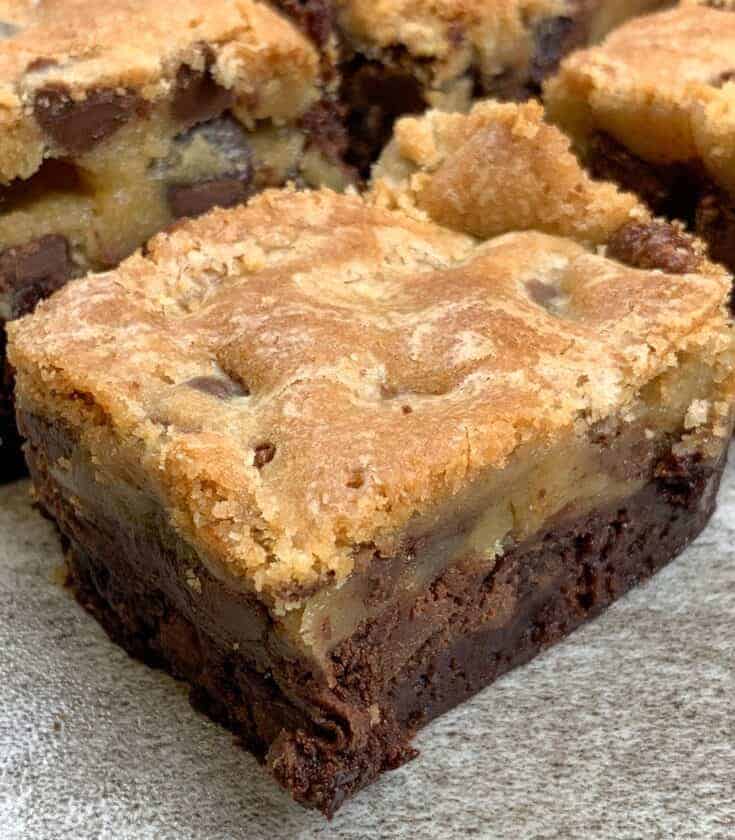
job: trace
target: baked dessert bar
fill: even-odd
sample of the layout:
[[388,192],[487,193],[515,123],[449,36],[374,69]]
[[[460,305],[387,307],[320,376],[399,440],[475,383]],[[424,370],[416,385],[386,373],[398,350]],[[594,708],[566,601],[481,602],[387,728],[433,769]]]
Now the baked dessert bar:
[[[0,304],[0,323],[30,311],[37,300],[76,275],[113,266],[156,232],[181,217],[197,215],[215,205],[227,206],[244,201],[259,189],[293,180],[306,184],[344,185],[351,176],[342,162],[333,92],[315,46],[282,16],[261,3],[194,0],[160,3],[134,0],[104,4],[94,0],[0,1]],[[8,388],[0,390],[0,472],[8,471],[14,450]]]
[[415,755],[410,739],[419,727],[563,636],[671,559],[699,532],[711,514],[730,432],[734,381],[732,329],[725,310],[730,278],[714,265],[686,275],[632,268],[563,237],[532,231],[506,234],[484,243],[348,194],[267,190],[244,207],[214,212],[159,236],[115,271],[73,282],[10,328],[10,357],[17,372],[18,415],[38,500],[57,522],[67,542],[71,573],[80,599],[127,650],[191,682],[194,702],[238,733],[295,799],[330,814],[356,790]]
[[690,3],[676,9],[644,17],[628,23],[609,36],[602,46],[577,53],[564,62],[558,76],[548,82],[545,94],[549,114],[574,138],[575,144],[592,173],[637,191],[655,213],[683,220],[708,243],[712,258],[735,270],[735,82],[735,16],[731,10]]
[[671,5],[669,0],[457,0],[334,0],[342,48],[342,97],[348,109],[348,122],[351,130],[350,159],[365,171],[389,138],[393,122],[398,115],[425,110],[427,106],[449,110],[465,110],[474,98],[488,96],[504,99],[524,99],[539,92],[542,79],[555,70],[561,57],[571,50],[596,41],[616,25],[633,16]]

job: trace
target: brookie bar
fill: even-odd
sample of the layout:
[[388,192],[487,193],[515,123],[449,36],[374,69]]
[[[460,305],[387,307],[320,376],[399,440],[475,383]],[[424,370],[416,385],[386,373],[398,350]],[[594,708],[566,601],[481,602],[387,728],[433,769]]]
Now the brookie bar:
[[[334,80],[328,81],[318,49],[287,20],[262,3],[192,0],[163,3],[128,0],[106,4],[95,0],[27,0],[0,4],[0,323],[30,311],[37,301],[73,276],[114,266],[149,237],[181,217],[196,216],[214,206],[229,206],[244,201],[260,189],[293,180],[308,185],[343,186],[352,177],[341,160],[341,137],[333,99]],[[0,479],[5,477],[16,450],[8,387],[0,389]]]
[[578,151],[594,175],[610,179],[639,194],[654,213],[683,221],[708,243],[711,258],[735,270],[735,15],[733,5],[686,3],[679,8],[631,21],[609,36],[602,46],[579,52],[565,60],[558,75],[547,83],[545,97],[550,116],[572,136]]
[[564,237],[532,231],[503,234],[484,243],[425,221],[326,191],[266,191],[244,207],[211,213],[159,237],[113,272],[75,281],[9,328],[11,360],[17,371],[18,415],[38,500],[62,529],[77,596],[127,650],[189,681],[197,705],[235,731],[297,800],[330,814],[352,793],[416,754],[410,740],[419,727],[566,634],[669,561],[701,530],[711,514],[732,425],[733,339],[726,308],[729,276],[701,261],[696,274],[666,274],[649,253],[652,272],[633,268]]

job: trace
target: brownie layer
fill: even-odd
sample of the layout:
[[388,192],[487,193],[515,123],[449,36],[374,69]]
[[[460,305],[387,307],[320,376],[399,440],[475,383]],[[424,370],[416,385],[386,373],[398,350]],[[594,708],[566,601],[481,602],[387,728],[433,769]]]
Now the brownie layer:
[[13,380],[12,373],[6,361],[5,351],[6,339],[4,324],[0,320],[0,483],[13,480],[23,475],[25,471],[25,464],[21,450],[21,441],[17,430],[14,413],[13,386]]
[[702,164],[697,161],[676,164],[658,165],[642,160],[607,134],[597,134],[592,138],[585,156],[592,174],[601,179],[610,180],[639,195],[655,214],[683,221],[708,244],[711,259],[722,263],[731,271],[735,271],[735,197],[729,195],[708,176]]
[[[347,797],[385,771],[415,756],[410,740],[417,729],[567,634],[671,559],[702,529],[711,514],[724,461],[704,462],[693,456],[678,458],[669,453],[658,460],[643,488],[623,501],[580,514],[561,514],[540,533],[503,553],[489,569],[487,560],[470,553],[449,566],[405,603],[382,610],[329,652],[330,670],[289,648],[276,622],[253,596],[213,576],[194,556],[175,549],[161,522],[144,515],[116,521],[91,508],[54,480],[47,464],[70,455],[68,439],[46,427],[29,449],[29,462],[41,502],[57,521],[68,543],[72,577],[80,601],[97,616],[112,638],[133,654],[192,683],[192,702],[233,730],[297,800],[331,815]],[[22,427],[31,438],[44,427],[26,418]]]
[[6,360],[6,343],[5,322],[26,315],[34,309],[38,301],[62,286],[72,275],[73,268],[70,257],[68,242],[61,236],[47,235],[21,246],[8,248],[0,252],[0,482],[12,480],[26,472],[20,447],[21,441],[17,431],[14,414],[13,385],[13,374]]

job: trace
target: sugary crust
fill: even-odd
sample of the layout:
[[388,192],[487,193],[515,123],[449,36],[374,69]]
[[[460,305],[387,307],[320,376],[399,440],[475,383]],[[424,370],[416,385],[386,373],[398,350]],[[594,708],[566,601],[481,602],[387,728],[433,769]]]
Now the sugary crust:
[[612,136],[639,157],[654,163],[701,161],[712,177],[728,190],[735,190],[735,14],[689,3],[684,7],[633,20],[610,35],[600,47],[574,53],[564,62],[558,75],[547,83],[545,97],[550,116],[572,134],[582,147],[592,133],[602,131]]
[[288,21],[262,3],[245,0],[223,0],[214,4],[206,0],[178,0],[174,3],[153,3],[148,0],[117,0],[108,4],[93,0],[43,0],[39,2],[0,2],[0,19],[18,25],[7,27],[0,54],[0,182],[33,174],[44,156],[54,155],[54,146],[45,139],[32,111],[38,90],[59,85],[68,90],[74,100],[84,100],[91,91],[102,89],[134,93],[147,103],[170,96],[179,69],[183,63],[202,70],[209,59],[213,76],[219,84],[235,93],[234,113],[246,124],[262,118],[280,121],[297,118],[316,100],[319,80],[319,58],[314,46]]
[[612,183],[592,181],[569,150],[569,141],[559,130],[543,121],[544,111],[535,101],[520,105],[479,102],[468,115],[431,111],[420,117],[405,117],[396,124],[394,137],[373,171],[373,198],[382,206],[422,211],[441,225],[484,239],[510,231],[533,229],[574,239],[592,245],[605,243],[615,231],[632,219],[645,220],[649,215],[635,196],[619,191]]
[[[708,362],[730,347],[730,329],[723,309],[730,282],[724,274],[672,276],[626,268],[571,241],[534,232],[510,234],[485,243],[335,193],[272,191],[233,211],[218,211],[155,239],[146,254],[133,256],[114,272],[73,282],[27,318],[10,325],[10,358],[17,371],[19,408],[52,418],[60,417],[80,435],[98,470],[100,482],[131,483],[138,497],[155,496],[168,508],[176,528],[214,564],[225,567],[267,598],[344,579],[352,571],[354,546],[388,540],[416,514],[430,510],[491,470],[501,470],[522,444],[548,446],[561,435],[586,434],[587,424],[625,411],[642,385],[677,363],[678,354],[694,354]],[[536,302],[539,284],[552,294],[554,306]],[[192,387],[205,376],[215,387]]]

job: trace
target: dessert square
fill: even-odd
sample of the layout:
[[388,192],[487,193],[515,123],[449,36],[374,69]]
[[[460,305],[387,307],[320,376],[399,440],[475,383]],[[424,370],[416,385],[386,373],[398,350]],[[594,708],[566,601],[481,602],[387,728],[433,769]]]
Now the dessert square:
[[[230,206],[244,201],[260,189],[293,181],[305,185],[344,186],[352,176],[341,160],[341,137],[334,97],[334,82],[329,80],[317,48],[286,19],[262,3],[190,1],[155,3],[133,0],[105,4],[94,0],[51,0],[41,3],[25,1],[0,4],[0,325],[31,310],[37,301],[71,277],[113,266],[157,232],[182,217],[199,215],[214,206]],[[0,460],[4,471],[15,450],[13,429],[7,418],[10,395],[5,386],[0,393]]]
[[671,5],[669,0],[478,0],[335,0],[336,22],[341,41],[341,88],[351,135],[349,159],[365,172],[389,138],[393,122],[398,116],[432,107],[447,110],[466,110],[474,98],[485,96],[518,101],[539,93],[542,80],[555,71],[561,58],[572,50],[600,40],[610,29],[633,16]]
[[594,175],[614,180],[626,188],[637,192],[654,213],[682,220],[708,243],[711,258],[735,270],[735,27],[735,14],[723,4],[687,3],[678,8],[633,20],[611,34],[601,46],[580,52],[565,60],[558,75],[547,83],[545,97],[550,116],[574,138],[576,148]]
[[352,793],[415,755],[411,737],[424,724],[562,637],[668,562],[701,530],[711,514],[732,426],[733,338],[727,311],[729,276],[705,262],[689,275],[633,268],[568,238],[529,230],[483,241],[348,194],[284,191],[265,191],[244,207],[216,211],[160,236],[114,271],[74,281],[9,328],[11,361],[16,371],[18,417],[38,500],[63,533],[77,596],[124,648],[190,682],[195,704],[236,732],[296,800],[331,815]]

